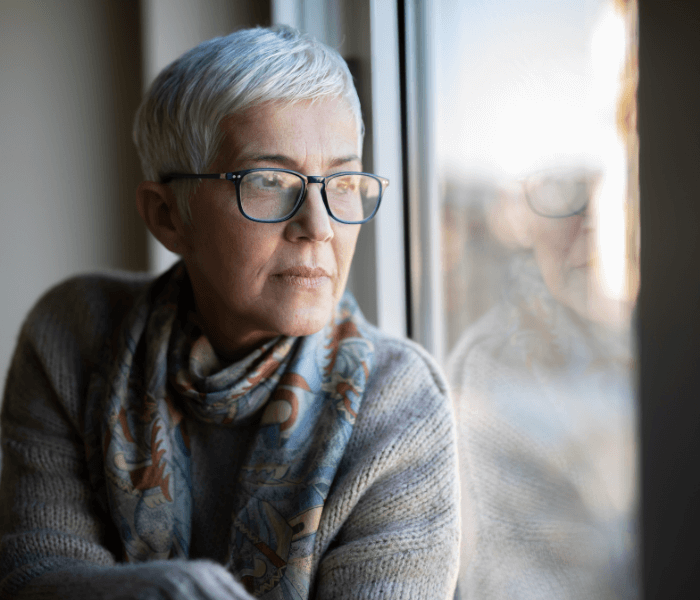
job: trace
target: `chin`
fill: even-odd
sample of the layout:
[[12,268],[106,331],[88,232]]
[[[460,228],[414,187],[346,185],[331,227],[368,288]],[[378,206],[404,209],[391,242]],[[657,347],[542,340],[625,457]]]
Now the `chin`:
[[318,291],[292,290],[287,289],[284,295],[275,299],[277,307],[285,307],[277,312],[276,324],[278,325],[277,331],[282,335],[295,336],[311,335],[321,330],[331,319],[338,300],[330,290],[325,290],[320,293]]
[[310,307],[301,307],[287,311],[277,320],[278,324],[277,330],[280,334],[295,337],[315,334],[322,329],[330,320],[332,316],[334,305],[326,306],[319,306],[318,304]]
[[589,273],[589,268],[571,269],[565,276],[562,281],[557,281],[558,285],[550,287],[550,291],[555,298],[561,303],[574,311],[584,318],[588,319],[590,290]]
[[295,322],[288,324],[280,329],[280,334],[292,337],[296,337],[312,335],[322,330],[331,318],[323,320],[319,319],[312,319],[299,322]]

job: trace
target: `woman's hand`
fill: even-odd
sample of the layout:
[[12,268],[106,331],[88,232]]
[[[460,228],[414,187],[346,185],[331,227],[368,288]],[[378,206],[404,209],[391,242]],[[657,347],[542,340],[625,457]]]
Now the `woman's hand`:
[[[229,571],[219,564],[208,560],[163,560],[130,565],[107,567],[99,567],[85,563],[81,565],[76,562],[68,571],[54,571],[46,574],[33,582],[30,590],[26,589],[26,597],[32,597],[38,586],[45,592],[50,590],[54,598],[117,600],[253,600],[242,585],[235,580]],[[17,598],[25,598],[24,593]]]

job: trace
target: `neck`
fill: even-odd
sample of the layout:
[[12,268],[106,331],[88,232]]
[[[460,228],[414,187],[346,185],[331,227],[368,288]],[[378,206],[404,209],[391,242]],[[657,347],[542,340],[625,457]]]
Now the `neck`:
[[256,349],[279,335],[275,332],[268,332],[252,328],[246,324],[245,320],[232,315],[227,306],[214,294],[202,292],[201,286],[197,286],[190,276],[190,280],[192,287],[192,302],[196,317],[196,322],[208,339],[220,360],[229,364],[243,359]]
[[[252,332],[240,334],[240,323],[235,319],[228,319],[217,311],[206,310],[209,306],[205,303],[201,303],[195,300],[197,320],[199,325],[215,351],[220,360],[229,363],[233,363],[243,359],[255,350],[267,342],[278,336],[274,333],[258,332]],[[206,309],[199,309],[203,304]]]

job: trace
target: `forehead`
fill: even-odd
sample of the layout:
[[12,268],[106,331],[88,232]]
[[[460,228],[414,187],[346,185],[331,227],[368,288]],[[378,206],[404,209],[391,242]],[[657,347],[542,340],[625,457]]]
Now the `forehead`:
[[294,162],[319,161],[326,163],[340,157],[355,156],[360,157],[361,153],[359,129],[353,113],[346,101],[338,98],[301,101],[293,103],[268,102],[223,119],[221,127],[224,135],[219,159],[226,161],[233,168],[244,168],[240,163],[255,161],[261,157],[285,157]]

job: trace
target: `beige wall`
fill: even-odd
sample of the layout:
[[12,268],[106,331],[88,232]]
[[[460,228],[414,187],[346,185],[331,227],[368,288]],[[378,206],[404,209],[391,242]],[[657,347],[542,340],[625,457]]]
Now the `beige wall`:
[[[175,258],[148,237],[134,206],[134,191],[142,176],[131,138],[131,122],[143,90],[166,64],[200,41],[249,25],[271,23],[273,13],[299,13],[302,19],[294,24],[336,47],[348,59],[356,75],[366,123],[365,168],[373,169],[371,82],[368,0],[327,0],[320,6],[308,0],[102,0],[65,0],[59,3],[36,0],[0,0],[0,180],[0,329],[0,383],[2,387],[21,323],[31,306],[48,287],[73,274],[102,269],[161,270]],[[369,320],[377,322],[374,222],[363,227],[349,283]]]
[[[236,29],[246,26],[270,24],[270,2],[250,0],[200,0],[196,2],[189,0],[141,0],[142,13],[144,89],[163,68],[187,50],[207,39],[217,36],[225,35]],[[148,233],[148,262],[150,270],[160,273],[178,259],[176,255],[169,252]]]
[[134,189],[140,180],[140,170],[130,137],[131,122],[144,85],[161,66],[197,42],[247,24],[269,20],[269,4],[250,0],[145,0],[140,3],[133,0],[65,0],[59,3],[30,0],[1,0],[0,11],[0,227],[0,384],[4,379],[22,319],[41,293],[53,284],[72,274],[104,268],[146,269],[148,262],[146,235],[133,204]]
[[140,93],[140,65],[138,4],[81,0],[57,3],[15,0],[0,2],[0,251],[0,370],[3,383],[21,321],[32,304],[48,286],[74,273],[101,268],[145,268],[145,240],[132,200],[140,169],[130,143],[130,121]]

